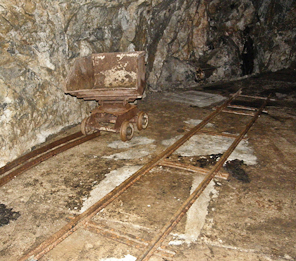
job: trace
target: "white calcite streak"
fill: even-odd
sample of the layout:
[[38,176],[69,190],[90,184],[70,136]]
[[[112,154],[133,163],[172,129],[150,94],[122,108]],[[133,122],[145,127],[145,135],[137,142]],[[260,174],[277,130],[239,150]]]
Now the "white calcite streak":
[[119,185],[133,174],[142,167],[140,166],[126,166],[115,170],[114,170],[107,174],[106,175],[105,179],[98,184],[91,192],[90,197],[84,201],[83,206],[80,212],[82,213],[110,192],[117,186]]

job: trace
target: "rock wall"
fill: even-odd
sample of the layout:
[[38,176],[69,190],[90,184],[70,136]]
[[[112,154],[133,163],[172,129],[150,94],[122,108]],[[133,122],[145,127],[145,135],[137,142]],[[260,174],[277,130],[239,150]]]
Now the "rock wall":
[[[214,0],[212,1],[195,1],[184,8],[184,17],[177,16],[177,10],[170,19],[164,18],[169,22],[157,47],[150,48],[156,51],[154,63],[150,65],[149,85],[156,90],[168,89],[173,86],[182,88],[219,81],[229,81],[243,76],[282,69],[290,66],[296,58],[296,49],[295,45],[296,39],[296,0],[243,0],[239,1],[229,0]],[[180,66],[180,73],[176,77],[176,70]],[[154,28],[160,28],[159,24]],[[175,80],[172,85],[171,79]]]
[[287,67],[295,60],[295,1],[289,0],[243,0],[239,1],[227,0],[116,0],[79,0],[75,1],[65,0],[0,0],[0,166],[27,151],[33,146],[45,140],[48,135],[58,132],[64,127],[80,122],[95,105],[95,102],[84,102],[63,93],[63,83],[76,57],[87,55],[94,52],[108,52],[142,50],[146,51],[147,69],[147,86],[150,91],[162,91],[173,87],[180,88],[211,82],[231,80],[245,75],[276,70]]

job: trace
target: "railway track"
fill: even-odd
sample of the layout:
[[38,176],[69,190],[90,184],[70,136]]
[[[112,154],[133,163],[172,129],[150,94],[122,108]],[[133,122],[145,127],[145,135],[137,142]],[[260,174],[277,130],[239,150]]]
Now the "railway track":
[[[81,214],[73,218],[62,228],[38,246],[19,259],[21,261],[38,260],[69,236],[80,228],[86,229],[135,247],[143,249],[142,254],[136,259],[139,261],[146,261],[150,259],[152,255],[159,255],[166,258],[171,258],[174,253],[161,247],[164,240],[177,225],[204,190],[212,179],[216,176],[222,178],[227,178],[224,173],[220,173],[219,171],[228,158],[253,125],[263,111],[270,98],[266,98],[249,96],[246,98],[261,100],[263,104],[258,108],[250,108],[233,106],[232,102],[240,96],[245,97],[239,90],[220,106],[218,107],[200,123],[189,131],[186,134],[141,168],[97,202]],[[117,233],[93,221],[92,218],[99,212],[111,203],[136,182],[150,171],[157,166],[162,166],[186,170],[204,175],[204,179],[195,190],[183,203],[161,230],[156,233],[151,241],[147,242],[143,240]],[[217,162],[212,169],[207,171],[168,160],[168,157],[172,154],[194,135],[203,132],[203,128],[218,115],[224,112],[244,115],[251,118],[238,136],[232,136],[233,142]],[[1,176],[8,171],[12,171],[0,179],[0,185],[5,184],[28,169],[49,158],[59,153],[93,138],[97,137],[99,133],[83,136],[79,132],[74,134],[32,152],[5,166],[0,169]]]
[[67,150],[92,139],[100,135],[100,132],[96,132],[92,134],[84,136],[81,132],[76,132],[76,133],[60,139],[38,149],[32,151],[28,153],[0,168],[0,175],[3,175],[0,179],[0,187],[4,185],[10,181],[23,173],[31,168],[52,157]]

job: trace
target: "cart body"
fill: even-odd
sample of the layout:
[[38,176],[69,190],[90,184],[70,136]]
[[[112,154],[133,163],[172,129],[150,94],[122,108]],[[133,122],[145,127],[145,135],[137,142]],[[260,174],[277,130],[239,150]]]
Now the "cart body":
[[137,128],[141,130],[146,128],[148,124],[148,114],[138,111],[137,106],[129,103],[142,97],[146,83],[145,80],[145,52],[141,51],[137,52],[99,53],[84,57],[76,58],[72,69],[67,78],[65,86],[65,93],[87,100],[98,100],[99,106],[91,112],[91,115],[83,120],[81,124],[81,130],[85,135],[93,132],[102,130],[114,132],[120,132],[121,139],[124,141],[131,139],[134,132],[133,123],[136,123]]
[[65,87],[65,92],[80,98],[87,100],[97,100],[99,104],[107,102],[111,103],[126,102],[133,101],[142,97],[145,86],[145,52],[141,51],[140,52],[112,53],[103,53],[93,54],[89,56],[76,59],[72,70],[67,79]]

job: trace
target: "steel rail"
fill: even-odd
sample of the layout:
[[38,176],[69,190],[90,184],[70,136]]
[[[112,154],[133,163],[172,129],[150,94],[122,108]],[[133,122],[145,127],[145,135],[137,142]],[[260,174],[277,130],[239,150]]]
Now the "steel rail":
[[[137,237],[134,238],[123,232],[116,232],[112,229],[108,228],[96,223],[96,222],[89,221],[85,226],[87,230],[94,233],[102,235],[120,243],[122,243],[137,248],[144,247],[148,246],[149,242]],[[154,255],[156,255],[166,259],[169,258],[171,259],[176,253],[172,251],[162,248],[158,248]]]
[[[261,99],[266,100],[266,97],[256,96],[246,95],[243,94],[239,96],[242,97],[254,99]],[[278,101],[276,99],[270,98],[269,97],[269,101]]]
[[[209,169],[201,168],[199,167],[187,164],[179,163],[180,162],[175,162],[165,159],[164,159],[158,164],[161,166],[175,168],[192,172],[204,175],[209,174],[207,173],[211,170]],[[229,173],[218,171],[216,174],[216,178],[219,178],[227,180],[229,176]]]
[[101,210],[112,202],[125,191],[159,163],[163,159],[169,156],[200,130],[212,119],[231,103],[231,101],[241,94],[241,89],[234,94],[226,101],[222,105],[218,107],[209,115],[201,122],[173,144],[141,168],[131,176],[119,185],[106,195],[100,200],[93,205],[84,212],[76,217],[54,234],[42,243],[20,259],[19,261],[33,260],[37,260],[43,256],[75,231],[82,226]]
[[[256,111],[259,109],[255,107],[250,107],[238,105],[229,105],[228,108],[240,109],[250,111]],[[267,110],[263,110],[262,113],[268,113],[268,112]]]
[[[81,137],[75,140],[65,144],[59,147],[49,151],[45,153],[40,156],[33,159],[32,160],[25,163],[19,167],[15,169],[5,176],[1,178],[0,179],[0,187],[4,185],[27,170],[50,158],[71,148],[81,144],[96,137],[100,135],[100,134],[101,133],[97,132],[92,134]],[[42,149],[41,147],[40,150]]]
[[217,132],[208,130],[202,130],[198,133],[201,134],[206,134],[216,136],[228,137],[232,138],[236,138],[237,136],[237,134],[226,133],[222,132],[222,133]]
[[148,261],[150,257],[151,257],[158,247],[160,247],[163,241],[176,226],[192,205],[201,194],[222,166],[227,159],[243,138],[252,126],[262,112],[268,101],[270,97],[270,95],[263,103],[259,110],[249,122],[244,129],[240,134],[233,142],[226,152],[225,151],[218,161],[210,172],[206,176],[195,190],[175,213],[169,221],[165,225],[161,230],[153,239],[142,255],[142,256],[137,259],[137,261]]
[[33,158],[49,150],[62,144],[70,141],[79,137],[83,136],[83,135],[80,131],[73,134],[55,141],[49,144],[37,149],[33,150],[30,152],[12,161],[4,166],[0,168],[0,175],[2,175],[16,167]]
[[233,110],[225,109],[222,111],[226,113],[241,115],[254,117],[253,116],[256,114],[253,112],[246,112]]

